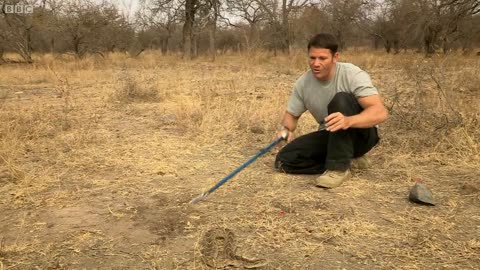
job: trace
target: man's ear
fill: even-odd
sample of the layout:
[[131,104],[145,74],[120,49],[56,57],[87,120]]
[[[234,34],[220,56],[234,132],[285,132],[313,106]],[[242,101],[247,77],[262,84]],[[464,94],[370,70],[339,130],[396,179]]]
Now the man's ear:
[[333,62],[337,62],[339,58],[339,52],[336,52],[333,56]]

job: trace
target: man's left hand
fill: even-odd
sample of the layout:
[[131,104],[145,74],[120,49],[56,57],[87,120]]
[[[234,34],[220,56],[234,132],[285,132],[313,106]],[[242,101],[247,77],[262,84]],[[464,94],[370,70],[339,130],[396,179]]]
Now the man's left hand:
[[339,112],[336,112],[329,115],[325,118],[326,126],[326,130],[332,132],[334,132],[340,130],[345,130],[349,128],[350,126],[350,122],[348,117]]

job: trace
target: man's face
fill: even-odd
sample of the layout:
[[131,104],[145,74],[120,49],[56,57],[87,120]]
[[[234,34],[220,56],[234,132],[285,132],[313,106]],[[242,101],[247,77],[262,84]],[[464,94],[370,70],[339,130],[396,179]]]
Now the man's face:
[[323,48],[319,48],[311,47],[308,52],[309,56],[309,65],[313,73],[316,78],[323,81],[331,79],[333,77],[335,64],[338,59],[338,51],[333,56],[329,49]]

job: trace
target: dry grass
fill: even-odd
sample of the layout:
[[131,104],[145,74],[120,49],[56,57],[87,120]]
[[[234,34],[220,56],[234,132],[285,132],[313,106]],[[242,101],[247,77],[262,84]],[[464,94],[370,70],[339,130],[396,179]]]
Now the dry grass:
[[153,84],[154,80],[154,77],[150,78],[146,78],[143,76],[140,78],[135,78],[131,76],[125,67],[119,75],[118,83],[115,87],[114,91],[111,96],[112,102],[127,103],[135,101],[152,102],[156,102],[161,101],[161,97],[158,88]]
[[[206,202],[191,207],[187,202],[214,184],[271,141],[275,135],[294,81],[307,67],[304,52],[295,52],[289,57],[263,52],[220,56],[213,64],[206,57],[184,62],[176,55],[164,55],[148,50],[135,59],[123,54],[112,54],[104,58],[94,56],[79,60],[66,56],[36,55],[33,65],[0,65],[0,213],[0,269],[51,268],[98,268],[207,269],[200,258],[199,240],[203,232],[212,227],[228,227],[236,233],[239,255],[268,260],[267,269],[406,269],[440,268],[473,269],[479,264],[478,204],[480,200],[478,170],[480,166],[479,78],[480,61],[478,57],[453,54],[426,59],[411,52],[395,55],[351,49],[342,55],[342,60],[352,62],[367,70],[382,94],[391,114],[390,120],[381,126],[382,142],[370,155],[376,165],[368,171],[355,173],[354,179],[338,189],[327,191],[317,189],[310,184],[314,176],[294,176],[273,172],[274,153],[268,153],[210,196]],[[418,177],[430,186],[439,205],[432,208],[414,206],[406,200],[408,189]],[[308,114],[300,121],[299,136],[317,128],[313,118]]]

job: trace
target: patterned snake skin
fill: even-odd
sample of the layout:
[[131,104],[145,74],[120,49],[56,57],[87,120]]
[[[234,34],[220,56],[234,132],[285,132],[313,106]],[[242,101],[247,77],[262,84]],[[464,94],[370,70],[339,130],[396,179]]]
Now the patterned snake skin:
[[200,242],[200,251],[202,255],[202,259],[205,264],[216,269],[223,269],[227,267],[232,267],[248,269],[259,269],[268,264],[263,259],[249,259],[236,254],[236,240],[234,232],[227,228],[217,228],[219,227],[207,230]]

